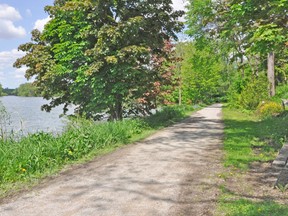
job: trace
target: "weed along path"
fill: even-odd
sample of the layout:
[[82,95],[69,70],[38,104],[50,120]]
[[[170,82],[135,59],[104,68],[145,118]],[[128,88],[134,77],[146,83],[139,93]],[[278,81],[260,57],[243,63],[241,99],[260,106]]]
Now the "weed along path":
[[89,215],[98,216],[146,216],[171,215],[176,216],[185,215],[213,215],[218,189],[218,175],[220,167],[223,127],[221,120],[221,105],[217,104],[196,112],[189,118],[175,125],[160,131],[145,140],[120,149],[108,155],[96,159],[86,164],[74,166],[70,169],[62,172],[59,176],[45,182],[31,191],[21,194],[17,197],[4,201],[0,206],[0,216],[7,216],[42,216],[58,216],[85,216]]

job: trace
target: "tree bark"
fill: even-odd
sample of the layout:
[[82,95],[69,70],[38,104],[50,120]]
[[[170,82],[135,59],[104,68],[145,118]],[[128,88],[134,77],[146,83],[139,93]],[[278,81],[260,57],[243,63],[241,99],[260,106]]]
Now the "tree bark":
[[275,68],[274,64],[275,56],[274,52],[270,52],[268,55],[268,69],[267,73],[269,84],[269,96],[271,97],[275,95]]
[[[245,71],[243,63],[244,63],[244,57],[242,53],[240,62],[241,68],[241,74],[243,80],[245,77]],[[252,70],[253,70],[253,69],[251,66]]]
[[117,94],[116,96],[115,94],[115,99],[114,106],[111,106],[110,108],[110,112],[109,110],[110,116],[109,121],[116,121],[123,120],[123,108],[122,104],[123,96],[119,94]]
[[116,113],[115,111],[116,117],[117,122],[118,120],[122,120],[123,118],[123,111],[122,102],[123,98],[122,95],[118,94],[117,94],[116,98],[115,109]]

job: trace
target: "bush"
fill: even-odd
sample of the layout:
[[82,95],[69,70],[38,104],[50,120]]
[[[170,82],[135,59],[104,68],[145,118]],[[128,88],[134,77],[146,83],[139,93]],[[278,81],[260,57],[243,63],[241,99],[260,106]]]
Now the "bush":
[[287,85],[282,85],[277,87],[276,89],[276,93],[275,97],[279,99],[288,99],[288,85],[286,84]]
[[261,77],[257,78],[256,80],[256,78],[250,81],[242,92],[240,96],[240,101],[239,101],[242,108],[250,110],[255,110],[260,102],[268,98],[268,83],[266,78],[264,77]]
[[245,79],[241,78],[237,78],[234,82],[230,87],[227,96],[229,104],[229,107],[237,108],[247,110],[255,110],[260,102],[264,100],[268,99],[268,82],[266,77],[262,74],[258,77],[247,78]]
[[262,102],[258,107],[257,111],[262,118],[265,118],[278,115],[283,112],[283,108],[281,104],[276,102],[269,101],[267,102]]

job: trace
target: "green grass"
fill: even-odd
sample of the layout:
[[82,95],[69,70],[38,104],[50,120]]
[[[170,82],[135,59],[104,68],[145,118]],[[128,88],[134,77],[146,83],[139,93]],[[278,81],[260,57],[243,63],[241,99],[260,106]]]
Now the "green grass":
[[244,199],[236,199],[238,200],[228,199],[222,198],[221,203],[221,213],[218,214],[225,213],[226,216],[288,216],[288,206],[278,204],[272,201],[267,201],[257,202]]
[[67,129],[63,134],[56,137],[50,134],[44,133],[39,133],[27,136],[18,141],[12,139],[4,141],[0,141],[0,197],[4,197],[12,191],[20,189],[38,182],[38,179],[54,174],[68,164],[81,162],[89,160],[96,156],[105,154],[114,150],[126,144],[142,139],[155,131],[167,126],[186,117],[187,113],[191,112],[192,108],[175,106],[173,107],[167,107],[154,115],[141,119],[133,119],[116,122],[111,122],[97,123],[83,120],[71,123]]
[[[234,171],[238,173],[234,181],[241,177],[243,171],[247,171],[251,163],[256,161],[261,162],[268,162],[274,160],[278,151],[287,140],[288,136],[288,115],[287,111],[280,116],[262,120],[252,113],[244,113],[240,111],[227,108],[224,108],[223,112],[224,114],[225,132],[224,145],[225,156],[224,161],[224,166],[233,167]],[[238,216],[288,216],[288,206],[279,204],[272,200],[256,201],[239,196],[228,190],[227,190],[223,184],[220,188],[222,192],[218,201],[217,215]],[[228,175],[229,176],[225,176],[225,181],[233,177]]]
[[232,109],[224,108],[225,137],[224,140],[225,160],[224,164],[227,166],[232,166],[243,169],[247,169],[250,163],[255,161],[264,162],[268,162],[274,160],[276,154],[288,137],[288,117],[287,112],[278,117],[269,118],[261,121],[257,116],[252,113],[245,113]]

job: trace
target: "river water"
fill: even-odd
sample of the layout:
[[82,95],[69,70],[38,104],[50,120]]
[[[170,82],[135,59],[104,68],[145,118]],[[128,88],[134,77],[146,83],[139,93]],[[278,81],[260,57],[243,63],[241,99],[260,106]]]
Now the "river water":
[[[61,133],[65,127],[68,121],[65,117],[60,118],[59,116],[63,113],[62,107],[57,107],[53,109],[50,113],[44,112],[46,111],[41,111],[41,106],[48,102],[42,98],[38,97],[27,97],[7,96],[4,97],[0,97],[0,100],[6,109],[9,114],[9,124],[5,123],[8,131],[12,131],[17,134],[18,133],[24,134],[39,132],[41,131],[48,132],[55,134]],[[72,114],[72,107],[70,112]],[[3,122],[3,116],[2,118],[2,124]]]

